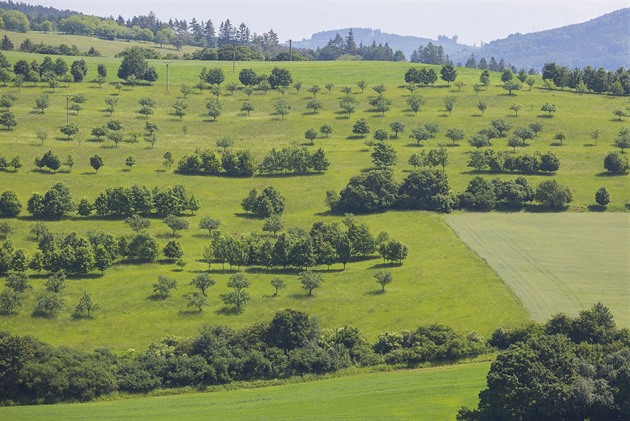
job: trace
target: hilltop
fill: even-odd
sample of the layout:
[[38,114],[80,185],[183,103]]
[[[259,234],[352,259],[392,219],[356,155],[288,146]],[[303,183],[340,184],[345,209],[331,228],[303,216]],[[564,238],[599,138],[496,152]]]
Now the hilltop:
[[457,36],[450,37],[440,36],[437,40],[416,36],[404,36],[382,32],[378,29],[362,28],[345,28],[314,33],[310,38],[294,43],[294,47],[314,49],[324,47],[337,33],[344,37],[352,30],[357,44],[361,42],[366,45],[386,43],[394,50],[401,49],[408,60],[414,50],[421,46],[426,46],[429,42],[436,46],[441,46],[454,63],[465,63],[472,53],[478,60],[484,57],[489,61],[492,56],[498,60],[502,59],[518,68],[534,68],[539,70],[547,62],[555,62],[570,68],[590,66],[614,70],[621,66],[630,67],[630,7],[591,20],[587,22],[554,29],[526,34],[512,34],[506,38],[493,41],[481,47],[474,47],[458,43]]

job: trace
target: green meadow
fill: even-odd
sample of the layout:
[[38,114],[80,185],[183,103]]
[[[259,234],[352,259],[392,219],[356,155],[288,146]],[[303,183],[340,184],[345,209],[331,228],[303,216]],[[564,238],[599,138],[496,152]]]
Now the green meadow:
[[[15,227],[14,246],[35,252],[37,245],[28,230],[35,221],[25,210],[28,197],[61,181],[69,187],[75,201],[95,198],[107,187],[143,184],[149,187],[182,184],[200,200],[201,210],[185,217],[191,228],[177,233],[186,264],[182,271],[166,260],[140,265],[118,262],[105,272],[68,280],[63,295],[66,304],[56,319],[43,319],[30,316],[47,276],[29,272],[32,286],[18,315],[0,317],[0,330],[32,336],[49,343],[91,349],[105,346],[120,354],[131,348],[141,349],[167,335],[192,336],[206,323],[240,328],[271,319],[278,310],[291,308],[317,316],[324,328],[354,325],[372,342],[382,333],[436,323],[478,332],[486,338],[498,326],[517,326],[531,319],[541,320],[561,310],[572,314],[598,300],[611,307],[619,325],[628,326],[627,302],[628,296],[628,214],[630,190],[629,176],[607,176],[602,163],[620,129],[628,126],[629,117],[618,121],[611,111],[630,106],[629,98],[544,90],[539,76],[534,86],[509,95],[501,88],[500,75],[493,72],[488,90],[474,93],[481,70],[458,68],[458,80],[466,84],[461,90],[442,81],[416,91],[426,101],[417,116],[407,108],[404,75],[411,64],[386,62],[222,62],[170,61],[167,89],[165,61],[152,60],[160,79],[152,85],[115,87],[120,60],[110,56],[133,43],[101,41],[93,38],[28,33],[33,42],[76,44],[81,50],[93,46],[109,57],[84,57],[90,69],[84,82],[50,88],[45,83],[0,86],[0,95],[8,92],[19,97],[12,109],[19,123],[11,130],[0,129],[0,155],[10,158],[19,155],[24,166],[16,172],[0,171],[0,191],[14,190],[25,208],[17,219],[3,219]],[[397,211],[356,217],[375,234],[385,231],[408,246],[409,256],[401,266],[386,267],[393,272],[393,281],[382,294],[372,275],[384,266],[379,258],[352,261],[344,271],[340,264],[313,268],[322,272],[326,283],[309,298],[298,282],[296,271],[240,269],[252,281],[250,302],[237,314],[221,303],[231,271],[201,261],[204,247],[211,241],[207,231],[196,228],[204,215],[220,219],[224,233],[262,232],[263,220],[246,215],[239,204],[249,191],[272,185],[286,198],[285,227],[309,228],[317,221],[341,223],[342,215],[331,215],[324,201],[327,190],[340,191],[350,178],[373,166],[367,139],[396,120],[406,125],[406,131],[389,140],[399,155],[393,174],[399,182],[413,169],[407,162],[412,154],[446,145],[451,163],[445,168],[453,191],[462,192],[477,173],[466,165],[472,148],[465,139],[453,147],[445,135],[448,128],[464,129],[467,139],[499,117],[518,127],[542,121],[544,131],[517,152],[553,151],[562,163],[557,174],[526,176],[533,187],[551,177],[572,188],[574,199],[567,212],[541,215],[534,212],[442,215],[416,211]],[[399,419],[452,419],[460,405],[473,405],[489,365],[483,363],[415,371],[371,374],[259,389],[47,407],[1,408],[0,417],[10,419],[72,419],[89,414],[90,418],[198,418],[209,414],[218,419],[276,418]],[[324,174],[238,178],[181,175],[162,166],[162,156],[170,151],[177,160],[198,148],[216,149],[217,138],[231,136],[235,150],[248,149],[259,162],[272,147],[280,148],[296,142],[313,150],[322,147],[332,164]],[[302,91],[255,91],[249,99],[241,84],[233,94],[224,89],[244,67],[268,75],[275,66],[289,69],[295,81],[303,82]],[[92,229],[130,237],[133,231],[120,219],[72,216],[46,223],[53,232],[85,234]],[[194,86],[203,67],[220,67],[226,75],[220,98],[224,110],[216,121],[207,115],[205,103],[213,94],[196,89],[184,99],[180,86]],[[209,306],[199,313],[189,311],[183,295],[194,290],[189,284],[194,275],[207,271],[218,283],[208,290]],[[130,132],[143,132],[145,117],[139,114],[138,99],[149,96],[158,104],[149,120],[159,125],[156,145],[131,141]],[[89,135],[92,128],[104,125],[111,118],[122,119],[126,139],[117,146]],[[63,159],[73,153],[76,166],[50,173],[36,169],[33,161],[51,149]],[[75,320],[70,316],[84,290],[101,306],[93,319]],[[151,299],[158,273],[176,277],[179,285],[166,300]],[[376,84],[385,84],[392,107],[383,117],[368,104]],[[418,146],[408,137],[410,130],[429,122],[440,124],[438,136]],[[350,86],[359,106],[349,118],[338,108],[343,86]],[[613,198],[605,213],[593,211],[594,193],[604,185]],[[328,123],[334,130],[329,137],[316,139],[314,148],[304,138],[305,131]],[[156,218],[148,231],[159,239],[160,249],[171,239],[171,231]],[[315,114],[305,108],[312,95],[306,90],[317,83],[323,108]],[[352,126],[359,117],[368,119],[372,132],[364,140],[352,134]],[[67,95],[84,94],[88,100],[80,112],[67,111]],[[78,124],[81,133],[68,140],[58,129],[68,120]],[[284,98],[293,108],[285,118],[275,115],[274,102]],[[94,81],[98,63],[108,66],[107,82],[100,88]],[[188,114],[180,120],[171,107],[178,99],[188,102]],[[45,93],[52,99],[44,113],[34,110],[35,99]],[[43,59],[41,55],[6,52],[9,61]],[[279,275],[288,286],[274,298],[270,280]],[[88,163],[92,155],[102,156],[105,165],[96,173]],[[551,118],[539,110],[546,101],[554,103],[558,110]],[[508,152],[507,137],[493,140],[493,149]],[[457,98],[451,115],[443,108],[446,95]],[[119,102],[112,116],[104,110],[107,97]],[[255,105],[249,116],[240,110],[244,100]],[[516,175],[480,174],[488,178],[513,179]],[[129,154],[138,162],[129,171],[124,164]],[[42,145],[35,131],[44,129],[49,135]],[[508,107],[515,102],[523,106],[517,117]],[[561,146],[553,138],[560,130],[567,135]],[[596,145],[589,135],[597,128],[602,134]],[[480,100],[488,105],[483,116],[476,107]],[[355,84],[361,79],[369,84],[363,93]],[[19,34],[9,33],[15,44]],[[68,64],[79,58],[65,57]],[[330,92],[323,86],[335,84]]]
[[475,406],[477,391],[484,386],[488,363],[472,363],[452,366],[392,372],[366,374],[252,389],[242,389],[204,393],[193,393],[174,396],[139,398],[82,404],[66,404],[0,408],[0,416],[8,420],[75,420],[88,418],[92,420],[119,419],[131,420],[140,419],[164,420],[208,418],[226,420],[278,420],[289,419],[312,420],[326,419],[395,420],[413,419],[422,420],[452,420],[461,406]]

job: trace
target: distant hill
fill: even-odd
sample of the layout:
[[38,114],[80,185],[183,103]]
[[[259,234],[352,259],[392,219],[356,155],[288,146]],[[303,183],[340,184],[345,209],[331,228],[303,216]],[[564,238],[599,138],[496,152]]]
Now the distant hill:
[[[582,23],[549,30],[525,34],[513,34],[504,39],[496,40],[481,47],[475,47],[459,44],[456,39],[441,37],[437,40],[413,36],[401,36],[367,28],[352,28],[357,43],[371,44],[374,40],[377,44],[387,42],[392,49],[401,49],[408,59],[413,51],[422,45],[426,46],[429,42],[442,46],[454,63],[465,63],[472,52],[479,61],[483,56],[489,61],[492,56],[498,60],[502,59],[518,68],[534,68],[540,70],[545,62],[552,62],[572,68],[590,66],[616,70],[619,66],[630,67],[630,8],[625,8]],[[338,33],[345,38],[350,28],[315,33],[310,39],[295,42],[294,46],[301,48],[313,48],[322,47]]]
[[380,29],[360,28],[343,28],[343,29],[323,31],[313,34],[310,39],[306,39],[293,43],[294,47],[315,49],[323,47],[338,34],[345,38],[351,29],[352,29],[357,45],[362,42],[365,45],[371,45],[374,41],[377,44],[383,44],[388,43],[393,50],[402,50],[408,60],[413,51],[418,49],[419,45],[426,45],[430,42],[437,46],[443,46],[444,52],[450,56],[457,54],[458,56],[466,53],[470,54],[472,47],[460,44],[454,39],[443,36],[436,40],[414,36],[404,36],[382,32]]
[[[494,41],[473,50],[477,59],[484,57],[488,59],[493,56],[497,59],[503,58],[516,67],[541,69],[545,62],[552,62],[572,68],[589,66],[596,67],[603,67],[610,70],[616,70],[619,66],[630,67],[630,8],[625,8],[591,20],[587,22],[544,31],[527,34],[513,34],[504,39]],[[454,54],[450,57],[456,62],[465,63],[471,52],[462,54]]]

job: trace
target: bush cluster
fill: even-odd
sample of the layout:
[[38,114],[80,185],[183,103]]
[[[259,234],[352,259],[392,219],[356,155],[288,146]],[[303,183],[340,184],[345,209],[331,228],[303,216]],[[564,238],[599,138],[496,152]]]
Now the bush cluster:
[[83,207],[82,216],[90,215],[92,207],[97,215],[104,216],[127,217],[135,214],[140,215],[149,215],[153,214],[161,216],[177,215],[189,210],[193,212],[200,208],[194,195],[187,192],[184,186],[178,184],[172,187],[156,188],[150,189],[143,185],[134,185],[130,187],[118,187],[108,188],[97,197],[92,205],[84,200],[82,201]]
[[463,209],[478,211],[488,211],[496,209],[521,209],[525,204],[534,200],[534,191],[525,178],[521,176],[514,180],[502,180],[498,178],[488,181],[480,177],[476,177],[471,180],[466,190],[458,195],[458,206]]
[[486,149],[482,151],[473,151],[468,162],[468,167],[472,167],[479,171],[488,171],[492,173],[517,172],[527,174],[534,174],[542,172],[554,172],[558,170],[560,166],[560,161],[553,152],[549,152],[542,154],[538,152],[532,155],[526,154],[513,155],[502,151],[498,152],[491,149]]
[[[415,365],[422,362],[452,360],[485,352],[486,348],[476,334],[463,334],[446,327],[436,325],[418,329],[412,333],[384,334],[376,345],[371,345],[355,327],[345,327],[328,331],[321,329],[317,320],[307,314],[292,310],[284,310],[277,313],[273,319],[242,330],[216,326],[204,326],[198,335],[189,338],[167,337],[150,345],[146,350],[138,354],[118,357],[105,349],[89,352],[53,347],[29,338],[0,333],[0,367],[4,368],[0,389],[3,404],[54,403],[64,401],[85,401],[116,391],[143,393],[156,389],[189,386],[198,388],[237,381],[279,379],[308,374],[317,375],[334,372],[350,366],[367,366],[385,363]],[[389,350],[384,349],[384,337],[397,340],[388,341]]]
[[[339,193],[338,200],[329,200],[332,210],[341,212],[366,213],[384,211],[391,208],[428,210],[442,212],[450,212],[456,200],[450,189],[446,174],[437,170],[421,170],[411,172],[400,185],[394,181],[392,170],[384,170],[373,170],[351,178],[345,188]],[[332,198],[334,192],[328,194]]]
[[297,228],[292,229],[275,238],[251,234],[247,236],[238,236],[214,231],[210,245],[206,249],[204,257],[208,263],[215,262],[232,266],[261,266],[269,269],[275,267],[304,269],[318,265],[330,265],[338,263],[345,265],[354,258],[370,256],[377,252],[386,260],[393,262],[402,262],[407,256],[407,247],[398,241],[390,238],[385,232],[381,233],[375,238],[365,224],[358,223],[349,215],[344,221],[345,230],[337,223],[326,224],[322,222],[315,223],[309,231]]
[[321,148],[311,154],[306,147],[298,147],[294,145],[277,150],[274,147],[265,157],[257,170],[262,174],[274,174],[283,173],[306,174],[312,171],[321,172],[326,171],[330,164],[325,155],[325,152]]
[[256,162],[249,151],[238,151],[234,153],[230,151],[225,151],[220,155],[213,151],[197,149],[194,153],[186,155],[179,160],[177,171],[184,174],[194,174],[215,175],[224,174],[229,176],[242,177],[250,177],[254,174],[256,167]]

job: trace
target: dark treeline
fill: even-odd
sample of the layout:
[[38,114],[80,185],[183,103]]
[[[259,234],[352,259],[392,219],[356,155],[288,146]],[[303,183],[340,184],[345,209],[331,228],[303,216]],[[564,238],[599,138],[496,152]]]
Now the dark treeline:
[[491,366],[487,379],[487,388],[479,393],[479,409],[471,410],[465,407],[458,412],[457,420],[505,420],[510,419],[546,421],[557,420],[630,420],[630,330],[617,328],[609,309],[601,304],[597,304],[591,308],[583,311],[575,319],[562,314],[556,315],[545,324],[533,323],[517,329],[496,329],[488,343],[502,350]]
[[344,39],[338,32],[334,39],[330,39],[327,45],[314,51],[310,50],[308,55],[314,59],[327,61],[341,59],[339,58],[380,61],[405,61],[404,53],[400,50],[394,51],[387,43],[377,45],[375,41],[370,45],[366,47],[362,42],[357,46],[352,29]]
[[546,63],[543,68],[542,75],[546,88],[551,89],[559,88],[561,90],[567,87],[574,90],[579,93],[589,92],[602,93],[609,93],[613,95],[630,95],[630,70],[623,67],[618,68],[616,71],[608,71],[602,67],[595,69],[589,66],[582,69],[578,68],[571,70],[565,66],[561,66],[554,63]]
[[241,330],[218,326],[204,326],[198,335],[188,338],[170,336],[152,344],[143,352],[118,356],[103,347],[91,353],[64,347],[53,347],[31,338],[0,333],[0,404],[37,404],[70,401],[85,401],[116,391],[132,393],[144,393],[155,389],[191,386],[201,389],[206,386],[241,381],[279,379],[308,374],[318,375],[335,372],[346,367],[385,364],[413,366],[423,362],[454,361],[488,352],[490,348],[476,333],[459,332],[442,325],[424,326],[412,331],[384,333],[372,345],[363,337],[358,329],[348,326],[332,330],[322,330],[316,318],[294,310],[285,310],[277,313],[273,319]]

